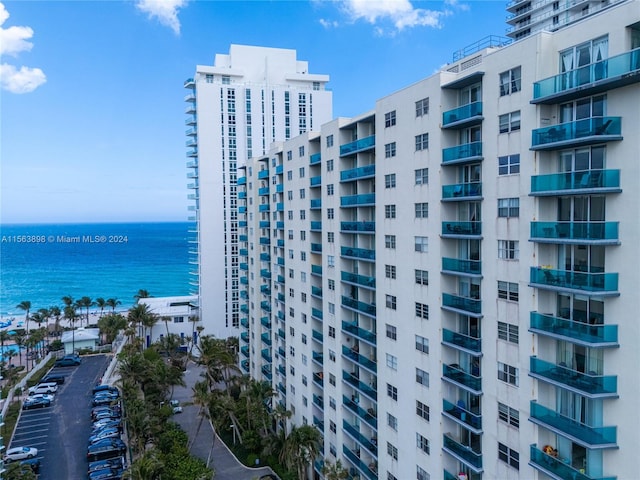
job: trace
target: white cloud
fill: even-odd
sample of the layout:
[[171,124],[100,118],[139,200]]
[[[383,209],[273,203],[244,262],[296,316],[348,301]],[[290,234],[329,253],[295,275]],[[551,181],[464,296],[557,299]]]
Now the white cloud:
[[136,7],[141,11],[148,14],[149,18],[156,18],[163,25],[172,29],[176,35],[179,35],[181,26],[178,17],[178,13],[179,9],[185,6],[188,0],[137,0]]
[[352,21],[363,20],[380,28],[379,23],[385,21],[391,22],[396,30],[419,26],[425,26],[437,28],[441,27],[440,19],[449,13],[446,11],[438,11],[419,8],[415,8],[409,0],[344,0],[342,5],[343,9]]
[[[31,92],[46,82],[46,77],[44,73],[41,69],[22,66],[18,68],[16,66],[6,63],[0,64],[0,89],[19,94]],[[16,57],[18,53],[32,50],[33,44],[27,40],[33,38],[33,31],[30,27],[22,26],[12,26],[8,28],[2,28],[5,22],[10,16],[4,5],[0,2],[0,56],[9,55]]]
[[323,27],[327,29],[331,28],[335,28],[339,26],[339,24],[337,21],[333,21],[322,18],[319,21],[319,22]]

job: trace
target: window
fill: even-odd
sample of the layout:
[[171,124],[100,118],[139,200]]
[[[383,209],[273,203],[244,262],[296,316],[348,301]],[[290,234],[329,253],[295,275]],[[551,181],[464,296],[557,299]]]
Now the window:
[[510,324],[503,322],[498,322],[498,338],[515,344],[519,344],[519,325]]
[[327,232],[327,242],[330,243],[334,243],[335,239],[335,232]]
[[393,142],[391,143],[385,144],[384,149],[385,147],[385,158],[389,158],[397,156],[396,155],[396,144],[397,143]]
[[498,281],[498,298],[517,302],[519,297],[518,288],[518,284],[516,283],[502,281]]
[[393,386],[392,385],[387,383],[387,395],[394,400],[397,401],[398,397],[398,392],[397,387]]
[[517,470],[519,470],[519,453],[512,449],[501,443],[498,443],[499,451],[499,460],[500,460],[506,463]]
[[397,328],[394,326],[387,324],[386,325],[386,337],[391,339],[393,340],[397,340]]
[[292,160],[292,151],[287,151],[286,156],[288,161]]
[[334,410],[336,410],[336,402],[335,398],[330,396],[329,399],[329,403],[330,407]]
[[306,254],[308,254],[304,251],[300,252],[300,257],[301,261],[306,261]]
[[301,232],[300,230],[300,239],[301,241],[305,241],[306,239],[306,231],[302,230]]
[[418,433],[416,433],[416,444],[418,448],[428,455],[430,454],[430,450],[429,443],[428,439],[427,439]]
[[386,115],[385,116],[385,128],[390,127],[396,125],[396,112],[395,110],[384,114]]
[[499,133],[505,133],[520,130],[520,111],[515,111],[510,113],[499,116]]
[[292,178],[293,172],[294,171],[290,170],[288,171],[287,172],[287,180],[291,181],[293,177]]
[[329,313],[334,314],[335,314],[335,303],[329,302],[328,305],[328,309]]
[[299,170],[299,178],[304,178],[305,176],[305,167],[300,167]]
[[499,162],[499,175],[503,175],[518,174],[520,171],[520,154],[514,154],[512,155],[502,156],[498,158]]
[[304,146],[300,146],[299,149],[299,157],[303,157],[305,153],[305,148]]
[[398,426],[398,422],[397,418],[389,413],[387,413],[387,423],[392,429],[397,431]]
[[333,421],[330,420],[330,430],[332,433],[336,433],[337,430],[336,425]]
[[334,195],[334,184],[328,184],[327,187],[327,195],[329,196]]
[[415,349],[423,353],[428,354],[429,352],[429,341],[427,338],[417,335],[415,335]]
[[304,188],[299,190],[299,197],[300,199],[304,199],[306,195],[305,189]]
[[299,215],[301,220],[305,220],[306,217],[305,210],[300,210]]
[[428,218],[428,203],[416,203],[415,206],[415,218]]
[[519,414],[518,410],[512,408],[505,404],[498,402],[498,419],[516,428],[519,428]]
[[424,404],[417,400],[416,401],[416,414],[420,417],[428,422],[429,420],[430,410],[428,406]]
[[519,260],[519,241],[503,240],[498,240],[498,258],[502,259],[513,260]]
[[416,269],[415,272],[415,283],[417,284],[424,285],[428,285],[428,271],[427,271]]
[[418,185],[424,185],[428,184],[428,168],[424,168],[420,169],[416,169],[415,172],[415,184]]
[[385,218],[390,219],[396,218],[396,205],[385,205]]
[[334,374],[329,374],[329,381],[330,385],[335,386],[336,386],[336,378]]
[[388,353],[386,355],[386,365],[393,370],[397,370],[397,357]]
[[333,159],[329,159],[326,164],[327,166],[327,171],[333,171],[334,169],[334,161]]
[[510,384],[515,386],[519,386],[519,369],[510,365],[498,362],[498,379],[502,381]]
[[416,135],[415,138],[415,147],[416,151],[426,150],[428,149],[429,141],[429,137],[428,133],[423,133],[425,134]]
[[396,310],[396,300],[397,302],[396,296],[388,295],[386,295],[386,307],[391,309]]
[[429,373],[420,369],[416,368],[416,382],[426,387],[430,386],[429,385]]
[[396,186],[396,174],[387,174],[389,175],[385,175],[385,188],[395,188]]
[[385,265],[385,277],[388,278],[392,279],[396,279],[396,266],[394,265]]
[[333,255],[328,255],[327,260],[328,267],[335,267],[335,256]]
[[415,305],[415,312],[417,317],[419,318],[428,319],[429,317],[429,308],[427,304],[416,302]]
[[429,473],[419,466],[417,464],[416,469],[417,469],[416,478],[418,480],[430,480],[430,476]]
[[503,198],[498,200],[498,217],[508,218],[509,217],[519,217],[519,198]]
[[328,289],[331,290],[335,290],[335,280],[331,279],[328,279]]
[[335,338],[336,334],[336,332],[335,327],[331,326],[329,326],[328,329],[328,333],[329,337],[334,338]]
[[395,249],[396,247],[396,236],[394,235],[385,235],[385,248],[391,249]]
[[329,357],[330,361],[335,362],[336,358],[336,356],[335,351],[329,349]]
[[416,108],[416,117],[420,117],[428,114],[429,112],[429,99],[428,97],[415,102]]
[[512,69],[501,73],[499,77],[500,79],[500,96],[510,95],[521,90],[521,67],[516,67]]
[[293,200],[293,192],[294,191],[290,190],[286,192],[288,193],[287,194],[288,200]]
[[420,236],[416,236],[415,239],[415,251],[417,252],[426,253],[428,250],[428,237]]
[[302,303],[306,303],[307,299],[307,294],[303,292],[301,292],[301,299]]
[[326,138],[326,146],[327,148],[332,147],[334,143],[334,139],[333,135],[328,135]]
[[328,208],[327,211],[327,218],[330,219],[334,219],[334,209],[332,208]]
[[394,460],[398,460],[398,450],[395,446],[388,442],[387,443],[387,452]]

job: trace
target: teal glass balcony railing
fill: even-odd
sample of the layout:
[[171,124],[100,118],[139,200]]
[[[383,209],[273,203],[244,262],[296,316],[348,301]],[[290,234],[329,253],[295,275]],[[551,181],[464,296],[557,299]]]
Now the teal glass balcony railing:
[[271,310],[271,304],[267,301],[262,301],[260,305],[262,309],[268,312],[272,311]]
[[239,269],[242,270],[247,271],[248,269],[248,263],[244,262],[241,262],[239,265]]
[[564,96],[568,96],[576,90],[578,95],[582,97],[639,81],[638,75],[629,75],[630,73],[640,71],[640,48],[596,62],[535,82],[533,86],[533,103],[544,103],[545,98],[554,103],[559,103]]
[[261,370],[262,374],[270,380],[272,379],[271,365],[263,365],[261,368]]
[[240,335],[241,340],[246,343],[249,343],[249,333],[247,332],[242,332]]
[[361,222],[351,221],[349,222],[341,222],[341,226],[340,228],[342,232],[351,233],[360,233],[375,234],[375,222],[371,221],[363,221]]
[[322,288],[320,287],[312,286],[311,289],[311,295],[314,296],[321,298],[322,298]]
[[450,258],[442,257],[442,268],[443,272],[451,272],[464,274],[471,275],[481,275],[482,271],[481,266],[481,262],[476,260],[470,260],[454,258]]
[[310,158],[310,165],[314,165],[320,163],[321,161],[321,153],[316,153],[311,155],[310,154],[309,160]]
[[310,224],[310,230],[313,231],[321,231],[322,229],[322,222],[320,221],[311,221]]
[[466,201],[472,198],[478,198],[482,196],[482,182],[476,182],[474,183],[462,183],[442,186],[442,201]]
[[243,355],[243,356],[248,358],[250,354],[249,351],[249,346],[242,346],[240,349],[240,350]]
[[342,354],[354,362],[376,373],[377,369],[377,365],[374,361],[344,345],[342,347]]
[[458,402],[457,406],[443,398],[443,413],[447,416],[475,430],[476,432],[482,429],[482,419],[481,415],[475,414],[468,410],[463,402]]
[[474,376],[464,371],[456,364],[449,365],[443,364],[443,377],[452,381],[466,389],[478,394],[480,394],[482,390],[481,381],[481,377]]
[[277,265],[282,266],[286,265],[285,264],[285,262],[284,258],[280,257],[277,257],[276,261]]
[[482,222],[471,222],[451,221],[442,222],[442,236],[447,237],[480,237],[482,233]]
[[270,329],[272,326],[272,324],[268,316],[263,316],[265,317],[261,317],[260,322],[261,320],[261,325],[265,327]]
[[258,172],[258,179],[268,179],[269,173],[267,169],[266,169]]
[[375,250],[362,248],[352,247],[341,247],[341,256],[346,257],[360,259],[360,260],[375,261]]
[[596,347],[618,346],[618,325],[604,325],[582,322],[569,319],[561,318],[536,312],[530,312],[530,331],[542,335],[547,335],[555,338],[559,338],[566,341]]
[[462,348],[462,349],[476,353],[481,353],[481,339],[471,337],[467,335],[449,330],[443,328],[443,337],[442,339],[443,343],[453,346]]
[[239,241],[243,242],[247,242],[248,240],[248,236],[245,234],[240,234],[239,237]]
[[260,272],[260,276],[263,278],[267,279],[271,278],[271,272],[267,269],[261,269]]
[[473,450],[471,447],[462,444],[445,434],[443,437],[443,448],[451,453],[456,457],[462,460],[467,464],[475,469],[482,469],[482,454]]
[[603,193],[606,192],[620,192],[620,170],[606,170],[592,170],[576,172],[568,172],[534,176],[531,177],[531,195],[536,196],[552,196],[593,192]]
[[[470,470],[471,469],[466,469],[465,474],[467,480],[482,480],[482,473],[476,473]],[[445,469],[443,471],[443,480],[460,480],[461,477],[457,474],[453,474]]]
[[471,161],[476,161],[482,159],[482,142],[474,142],[460,145],[443,149],[442,154],[443,159],[441,164],[445,165],[463,163]]
[[617,376],[592,375],[572,370],[563,365],[559,365],[538,359],[535,355],[530,358],[530,376],[545,381],[573,390],[576,390],[591,398],[617,397]]
[[272,344],[272,340],[270,335],[268,332],[264,332],[266,333],[261,334],[261,339],[264,344],[271,346]]
[[[286,356],[286,352],[284,348],[282,347],[278,347],[278,355],[282,357],[284,359]],[[286,370],[285,372],[281,372],[281,373],[286,374]]]
[[260,189],[259,187],[258,193],[260,196],[269,195],[269,187],[261,187]]
[[321,199],[311,199],[310,202],[310,209],[320,209],[322,205],[322,203]]
[[283,293],[282,292],[278,292],[277,295],[277,300],[284,302],[285,301],[285,297]]
[[[286,377],[286,370],[284,366],[282,365],[278,365],[277,370],[277,372],[281,375]],[[278,353],[280,353],[280,348],[279,351]]]
[[286,283],[285,282],[285,280],[284,276],[280,275],[277,275],[276,278],[276,282],[282,284]]
[[[276,243],[278,247],[283,247],[285,246],[285,242],[284,239],[277,239],[277,241]],[[283,224],[281,228],[279,224],[282,222],[277,222],[277,228],[281,229],[285,227],[284,226]]]
[[618,273],[592,273],[549,269],[538,267],[530,267],[530,283],[535,287],[542,288],[549,287],[554,290],[558,288],[576,290],[582,292],[618,295]]
[[568,459],[558,458],[549,455],[538,449],[536,444],[530,445],[530,462],[533,467],[543,472],[552,478],[579,480],[616,480],[617,477],[613,476],[606,477],[600,476],[591,476],[582,469],[580,470],[572,468]]
[[249,309],[248,305],[241,305],[240,310],[244,313],[248,314],[249,313]]
[[239,206],[238,208],[238,212],[242,214],[247,212],[247,207],[245,206]]
[[282,339],[286,339],[286,335],[284,330],[280,328],[277,331],[277,333],[278,337]]
[[618,230],[619,222],[531,222],[530,229],[530,237],[532,241],[537,241],[541,243],[596,243],[600,244],[604,243],[617,244],[619,241],[619,235]]
[[246,176],[242,176],[244,177],[238,177],[237,182],[238,185],[246,185]]
[[341,271],[341,277],[342,281],[361,286],[369,288],[376,288],[376,281],[375,277],[356,274],[354,273]]
[[284,311],[283,313],[280,309],[277,313],[278,320],[279,319],[284,321],[285,319]]
[[371,344],[376,345],[376,336],[375,332],[360,327],[354,322],[342,321],[342,330],[354,336]]
[[244,290],[240,291],[240,298],[244,300],[248,300],[249,296],[248,292],[249,291]]
[[598,143],[609,141],[621,140],[621,117],[591,117],[572,122],[568,122],[538,129],[532,130],[532,137],[531,150],[550,150],[572,146],[588,145],[594,143]]
[[311,310],[311,314],[313,318],[314,317],[320,320],[324,319],[323,318],[323,314],[322,310],[316,308],[312,308]]
[[361,194],[341,197],[340,202],[341,207],[354,207],[373,206],[375,203],[375,193],[368,193],[366,194]]
[[276,193],[283,193],[284,186],[282,185],[284,184],[277,184],[276,187]]
[[248,249],[244,248],[240,248],[242,249],[239,249],[239,254],[242,256],[248,256]]
[[591,448],[613,448],[617,446],[617,428],[614,426],[592,427],[579,422],[561,414],[534,401],[530,401],[530,419],[535,423],[543,426],[561,435],[576,439],[586,444]]
[[272,361],[272,360],[270,348],[266,348],[266,349],[261,350],[261,357],[269,363],[273,362]]
[[284,211],[284,203],[280,202],[278,203],[276,203],[276,211],[280,212]]
[[372,427],[377,429],[377,415],[376,411],[372,407],[366,410],[353,400],[348,398],[347,396],[343,395],[343,405],[349,410],[363,420]]
[[340,146],[340,157],[350,155],[371,149],[375,148],[375,134]]
[[283,165],[278,165],[277,167],[276,165],[275,172],[277,174],[283,174]]
[[342,296],[342,305],[349,308],[365,314],[371,316],[376,316],[376,306],[344,296]]
[[313,361],[317,362],[318,364],[323,365],[323,353],[313,351],[312,353],[312,357]]
[[343,420],[343,429],[354,439],[362,446],[372,454],[377,457],[377,446],[374,439],[366,436],[361,433],[359,429],[349,423],[345,420]]
[[312,332],[312,338],[320,343],[324,342],[323,341],[323,335],[320,331],[313,329]]
[[462,311],[467,312],[473,314],[481,314],[481,300],[468,297],[465,297],[452,294],[443,293],[442,296],[443,307],[448,307],[453,309]]
[[262,261],[269,262],[271,257],[269,253],[264,252],[260,254],[260,260]]
[[314,415],[313,416],[313,425],[317,428],[322,432],[324,432],[324,421]]
[[314,383],[322,387],[323,385],[323,372],[317,372],[312,375]]
[[189,116],[185,121],[185,125],[196,125],[197,123],[197,118],[194,114],[193,116]]
[[[377,464],[373,462],[368,465],[363,461],[360,458],[356,453],[348,448],[347,445],[343,444],[343,453],[352,464],[369,480],[378,480]],[[354,476],[350,477],[353,480]]]
[[322,275],[322,266],[318,265],[311,265],[311,273],[317,275]]
[[375,165],[371,164],[351,169],[340,171],[340,181],[343,182],[354,181],[362,179],[366,179],[375,177]]
[[259,222],[259,227],[262,228],[269,228],[270,226],[270,221],[266,220],[264,220]]
[[322,183],[322,181],[321,176],[310,177],[310,187],[320,187]]
[[281,382],[279,382],[277,386],[278,391],[279,391],[284,395],[286,395],[286,390],[287,392],[286,386]]
[[238,199],[246,199],[247,197],[247,195],[245,191],[241,191],[237,193]]
[[247,373],[249,372],[249,360],[242,360],[241,362],[241,366],[244,372]]
[[314,253],[322,253],[322,244],[318,243],[311,243],[310,248],[311,246],[311,252]]
[[443,112],[442,128],[447,128],[467,126],[482,120],[482,102],[473,102],[448,111]]
[[[244,276],[242,277],[240,277],[240,283],[243,285],[248,285],[248,277]],[[248,306],[247,308],[247,314],[248,312]]]
[[270,238],[268,237],[260,237],[259,239],[259,243],[262,245],[270,245]]
[[240,322],[243,327],[248,328],[249,326],[249,319],[247,317],[243,317]]
[[375,387],[374,389],[372,384],[371,386],[363,382],[357,377],[343,370],[343,380],[348,384],[355,388],[362,393],[371,399],[377,402],[377,393]]

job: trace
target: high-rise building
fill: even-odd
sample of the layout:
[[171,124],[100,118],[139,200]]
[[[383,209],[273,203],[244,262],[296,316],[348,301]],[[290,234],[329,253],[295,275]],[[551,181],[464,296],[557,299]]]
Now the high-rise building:
[[[319,476],[323,459],[340,459],[352,479],[623,479],[638,477],[640,459],[633,453],[640,442],[640,421],[635,413],[640,395],[640,327],[635,317],[640,279],[640,256],[635,244],[640,235],[640,166],[640,1],[622,2],[555,32],[539,32],[510,45],[472,52],[428,78],[378,100],[372,110],[352,119],[338,118],[255,157],[240,170],[240,220],[249,222],[241,230],[241,369],[255,378],[269,381],[278,393],[276,400],[292,412],[291,424],[314,424],[323,434],[323,450],[314,467]],[[261,192],[260,179],[268,179],[271,191]]]
[[[229,54],[216,54],[214,66],[197,66],[195,77],[187,80],[184,85],[189,91],[186,97],[187,152],[192,205],[188,208],[194,213],[190,218],[194,223],[191,253],[193,293],[199,296],[200,319],[205,333],[222,338],[239,334],[239,291],[238,229],[244,226],[238,222],[237,165],[254,156],[263,155],[274,141],[285,140],[317,128],[332,117],[332,93],[325,88],[330,76],[308,73],[308,62],[297,60],[295,50],[236,45],[231,45]],[[258,179],[263,192],[270,190],[267,180]],[[256,217],[269,215],[257,210]]]

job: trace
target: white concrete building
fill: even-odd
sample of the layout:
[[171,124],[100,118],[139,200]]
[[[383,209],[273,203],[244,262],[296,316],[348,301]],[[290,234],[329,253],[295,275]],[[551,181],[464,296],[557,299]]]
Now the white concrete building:
[[[147,305],[150,312],[158,318],[156,325],[152,328],[145,331],[141,330],[140,335],[143,339],[144,343],[147,347],[161,339],[164,335],[173,334],[178,335],[186,347],[191,340],[197,343],[199,333],[198,328],[203,324],[199,319],[198,298],[195,294],[191,296],[154,297],[140,298],[139,303]],[[197,352],[196,348],[192,352]]]
[[[263,155],[274,141],[285,140],[315,129],[332,118],[332,93],[325,88],[330,76],[309,73],[308,62],[297,59],[295,50],[237,45],[231,45],[229,54],[217,54],[213,66],[197,65],[195,77],[186,81],[185,86],[190,92],[186,97],[188,163],[191,193],[193,216],[189,218],[195,222],[192,252],[194,294],[199,294],[200,312],[206,333],[225,338],[239,333],[238,270],[237,167],[251,157]],[[264,188],[269,188],[264,179],[259,179]]]
[[[319,132],[296,137],[251,160],[240,172],[239,220],[249,222],[241,234],[241,369],[256,378],[271,381],[280,402],[293,412],[291,424],[314,423],[323,434],[323,457],[347,465],[352,479],[629,479],[638,477],[640,461],[634,450],[640,442],[640,419],[636,413],[639,394],[640,326],[634,318],[640,281],[640,258],[635,243],[640,236],[640,164],[640,1],[621,2],[555,32],[542,31],[510,45],[473,52],[432,76],[377,101],[373,110],[351,119],[339,118],[322,125]],[[276,194],[261,195],[258,180],[265,177]],[[568,56],[592,59],[568,70]],[[260,206],[267,215],[256,225]]]

